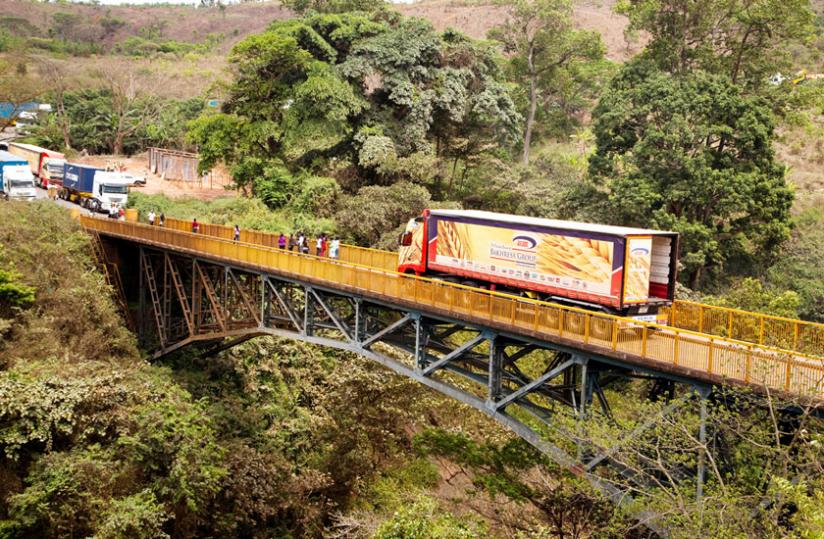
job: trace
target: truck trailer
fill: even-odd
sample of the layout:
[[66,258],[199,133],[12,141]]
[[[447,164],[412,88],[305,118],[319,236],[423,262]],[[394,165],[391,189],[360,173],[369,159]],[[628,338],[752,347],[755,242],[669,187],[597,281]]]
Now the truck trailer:
[[129,179],[125,178],[123,174],[114,172],[108,172],[94,166],[71,163],[66,163],[62,187],[59,192],[59,198],[75,202],[92,211],[108,211],[112,205],[124,208],[128,200]]
[[58,187],[62,185],[63,174],[66,161],[64,154],[44,148],[28,144],[13,142],[8,143],[8,151],[13,154],[27,161],[36,180],[38,185],[43,188],[47,188],[50,184]]
[[35,186],[33,176],[29,168],[28,162],[6,151],[0,151],[0,192],[5,199],[20,200],[34,200],[36,197]]
[[467,285],[512,293],[634,318],[649,322],[659,322],[657,315],[659,308],[670,304],[674,298],[677,273],[679,235],[673,232],[527,217],[481,211],[451,210],[425,210],[420,217],[410,220],[400,240],[398,272],[438,278]]

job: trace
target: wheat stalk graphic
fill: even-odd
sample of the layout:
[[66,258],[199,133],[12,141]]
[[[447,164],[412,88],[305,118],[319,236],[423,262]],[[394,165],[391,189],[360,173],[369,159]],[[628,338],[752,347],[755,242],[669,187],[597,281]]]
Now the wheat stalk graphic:
[[467,225],[448,221],[441,221],[438,225],[439,229],[437,249],[437,254],[458,259],[470,259],[472,255]]
[[600,282],[609,280],[612,270],[612,257],[610,251],[610,242],[562,236],[546,235],[540,243],[538,249],[538,271],[546,274],[585,279],[589,281]]

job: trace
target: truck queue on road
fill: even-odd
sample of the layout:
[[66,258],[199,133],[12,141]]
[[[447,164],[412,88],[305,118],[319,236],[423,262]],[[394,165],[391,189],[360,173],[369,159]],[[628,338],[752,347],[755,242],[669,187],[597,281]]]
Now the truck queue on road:
[[[135,183],[135,177],[123,172],[111,171],[89,165],[67,162],[64,154],[38,146],[10,141],[6,146],[8,151],[0,150],[0,191],[5,199],[32,200],[36,198],[35,184],[49,190],[50,195],[76,203],[93,212],[110,212],[112,208],[124,208],[128,200],[129,186]],[[7,179],[3,182],[4,172]]]

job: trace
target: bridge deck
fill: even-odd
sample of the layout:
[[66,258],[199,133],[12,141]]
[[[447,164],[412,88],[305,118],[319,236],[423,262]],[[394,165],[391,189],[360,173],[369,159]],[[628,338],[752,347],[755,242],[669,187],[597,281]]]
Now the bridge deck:
[[[793,351],[675,327],[643,323],[624,318],[397,273],[390,267],[388,253],[348,246],[343,249],[339,260],[297,254],[266,244],[271,238],[249,234],[237,243],[225,237],[223,228],[211,230],[209,225],[201,225],[201,234],[190,234],[180,222],[169,220],[165,228],[83,216],[82,226],[102,234],[282,276],[415,309],[432,315],[464,320],[478,326],[576,348],[626,363],[679,374],[698,381],[739,384],[791,394],[823,398],[824,365],[821,360]],[[682,306],[676,305],[676,315]]]
[[[785,350],[804,356],[824,358],[824,325],[800,320],[681,300],[676,300],[671,308],[667,309],[669,325],[677,328]],[[397,253],[342,244],[339,260],[394,272],[398,264]],[[241,234],[241,242],[277,248],[278,235],[261,231],[243,230]],[[221,225],[201,224],[201,234],[231,240],[233,236],[233,228]],[[167,218],[166,227],[188,233],[191,228],[191,222]]]

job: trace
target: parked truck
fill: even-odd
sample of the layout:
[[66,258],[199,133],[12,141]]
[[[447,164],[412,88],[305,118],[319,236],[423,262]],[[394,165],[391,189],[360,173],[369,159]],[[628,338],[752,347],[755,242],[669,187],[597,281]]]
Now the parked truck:
[[0,151],[0,192],[5,199],[20,200],[34,200],[36,197],[35,186],[33,176],[28,166],[28,162],[6,151]]
[[112,205],[119,207],[124,207],[128,200],[128,192],[131,181],[121,173],[115,172],[108,172],[94,166],[71,163],[66,164],[62,186],[58,197],[75,202],[92,211],[108,211]]
[[8,143],[8,151],[13,154],[27,161],[35,178],[38,185],[44,189],[51,185],[58,187],[62,185],[63,174],[66,161],[64,154],[44,148],[28,144],[13,142]]
[[535,218],[481,211],[445,210],[425,210],[420,217],[410,220],[400,239],[399,272],[432,277],[468,285],[513,293],[635,318],[650,322],[661,322],[657,316],[659,308],[670,304],[674,298],[678,259],[678,233],[672,232]]

